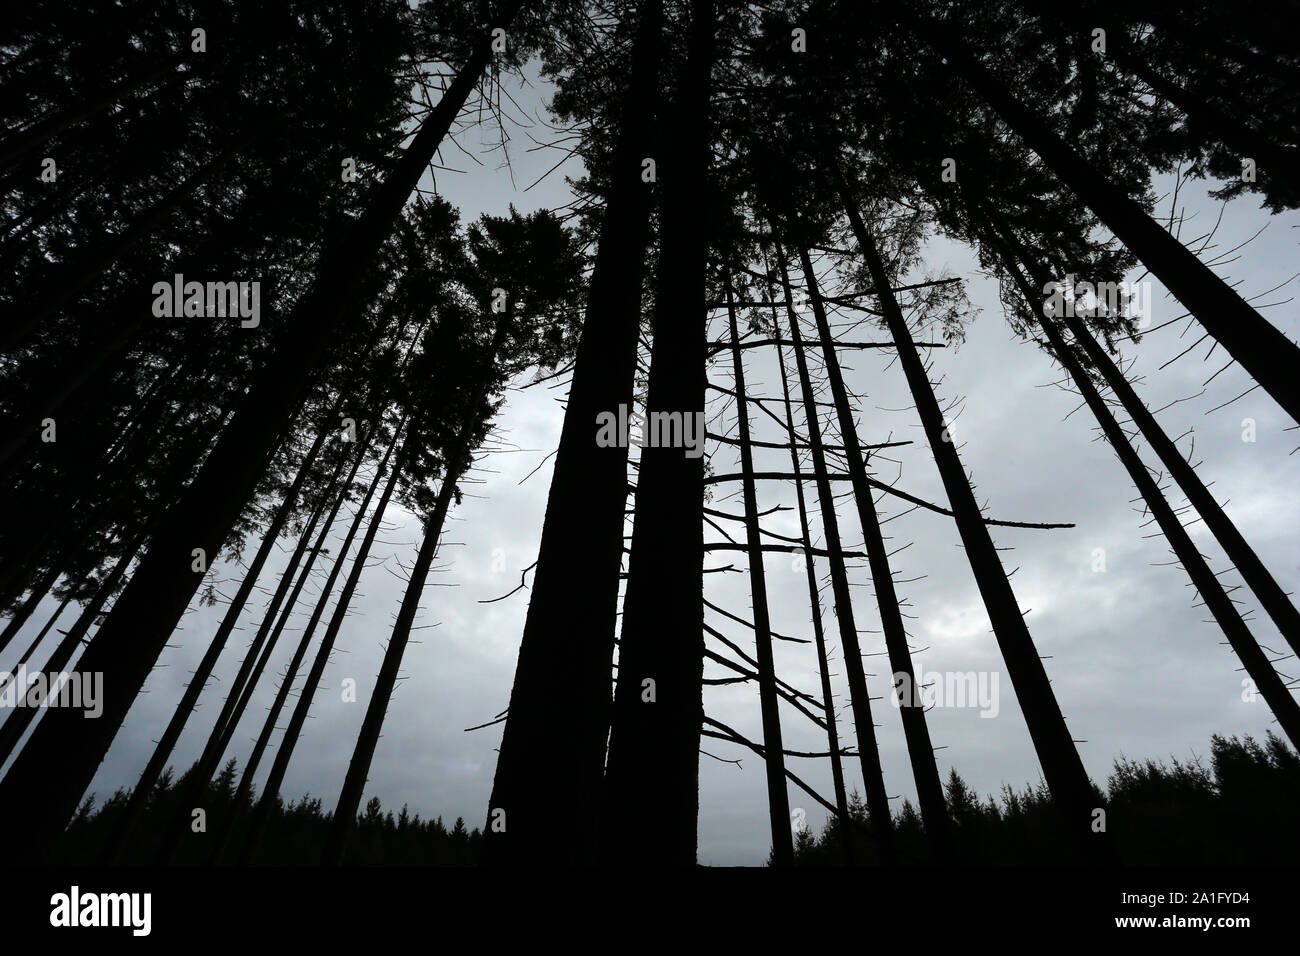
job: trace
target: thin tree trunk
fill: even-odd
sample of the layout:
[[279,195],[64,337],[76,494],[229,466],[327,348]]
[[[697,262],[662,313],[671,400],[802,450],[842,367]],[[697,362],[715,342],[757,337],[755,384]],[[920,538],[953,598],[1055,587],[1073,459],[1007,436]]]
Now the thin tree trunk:
[[[269,604],[263,612],[261,624],[242,661],[198,759],[190,770],[184,798],[178,801],[174,819],[164,827],[157,853],[157,863],[164,863],[171,859],[182,837],[190,833],[190,810],[204,795],[230,739],[224,731],[232,720],[237,721],[247,700],[244,693],[259,659],[259,653],[273,630],[282,628],[293,605],[290,593],[296,596],[301,580],[297,572],[314,534],[344,461],[341,457],[308,520]],[[167,742],[169,754],[165,755],[157,749],[146,770],[156,781],[176,742],[171,732],[178,738],[185,725],[177,710],[160,745]],[[210,644],[199,667],[209,664],[204,680],[195,685],[198,673],[192,678],[181,703],[189,702],[190,713],[218,656]],[[134,791],[129,806],[137,818],[124,820],[124,827],[135,823],[152,793],[152,783],[146,787],[143,774]],[[221,628],[229,621],[233,627],[238,618],[228,609]],[[123,847],[118,845],[113,852],[120,852]],[[288,606],[281,611],[288,598]]]
[[872,237],[866,227],[842,177],[835,168],[842,200],[870,274],[944,485],[964,547],[1043,770],[1069,835],[1084,854],[1096,847],[1103,855],[1108,848],[1099,846],[1105,835],[1092,832],[1092,813],[1097,804],[1096,794],[1078,753],[995,546],[985,524],[954,443],[947,439],[942,413]]
[[232,742],[234,734],[248,707],[281,636],[298,603],[302,591],[315,566],[316,561],[323,549],[341,507],[346,498],[364,455],[364,449],[359,449],[352,468],[333,497],[330,510],[323,520],[314,546],[307,552],[303,566],[289,595],[274,628],[269,634],[255,665],[242,685],[238,702],[231,712],[222,729],[216,751],[217,758],[213,765],[213,772]]
[[[627,97],[622,109],[612,179],[550,489],[529,602],[489,806],[489,825],[484,827],[483,859],[487,864],[591,864],[597,859],[601,792],[611,715],[611,686],[628,478],[626,444],[600,448],[594,441],[598,415],[632,407],[652,185],[642,181],[642,160],[653,155],[663,23],[662,0],[641,2]],[[490,826],[494,810],[504,811],[509,823],[504,831]]]
[[[139,551],[145,539],[141,534],[124,552],[83,610],[74,625],[63,637],[44,665],[44,673],[61,673],[72,658],[108,599],[120,584],[129,565]],[[14,708],[0,728],[0,767],[6,762],[20,742],[27,729],[38,716],[39,709],[34,707]],[[77,719],[85,719],[80,713]]]
[[116,863],[143,811],[223,651],[229,637],[235,628],[265,563],[273,550],[284,525],[293,512],[304,481],[313,470],[317,456],[324,443],[327,431],[322,428],[301,463],[298,472],[263,536],[261,544],[222,620],[189,682],[164,732],[132,791],[115,836],[106,847],[106,862]]
[[[302,487],[315,468],[316,462],[330,430],[318,428],[313,442],[264,535],[258,551],[168,725],[132,794],[115,838],[106,846],[107,861],[116,863],[153,790],[239,618],[286,521],[293,515]],[[282,577],[257,634],[244,659],[188,783],[193,801],[201,798],[230,739],[221,740],[221,730],[248,701],[239,698],[241,688],[247,684],[254,657],[266,636],[266,630],[280,605],[328,496],[323,493]],[[344,409],[344,392],[340,392],[324,421],[331,421]],[[382,415],[387,393],[385,389],[373,404],[377,415]],[[178,812],[172,834],[185,834],[185,821]],[[377,331],[366,344],[365,353],[369,356],[378,338]],[[175,843],[163,842],[160,852],[170,855]],[[346,455],[336,465],[331,484],[346,460]],[[399,342],[405,333],[405,323],[396,338]],[[364,454],[355,460],[353,477]],[[422,322],[416,341],[428,325]],[[351,476],[342,489],[344,494],[351,482]],[[402,369],[413,352],[408,351]],[[187,807],[191,800],[184,800],[180,804]]]
[[755,487],[743,361],[740,347],[733,293],[728,272],[726,293],[736,395],[747,550],[763,730],[763,742],[774,862],[778,866],[793,866],[793,847],[780,718],[778,703],[765,572]]
[[871,830],[884,861],[890,863],[897,861],[892,819],[879,751],[848,580],[833,493],[823,447],[820,422],[797,315],[790,294],[790,281],[783,251],[778,244],[776,251],[799,381],[818,496],[824,537],[830,567],[835,615],[844,656],[859,757]]
[[1072,377],[1111,445],[1125,467],[1172,548],[1254,683],[1294,746],[1300,747],[1300,706],[1252,635],[1227,592],[1202,555],[1112,413],[1073,351],[1063,338],[1056,323],[1041,316],[1041,302],[1016,263],[1004,252],[1004,263],[1045,333],[1055,355]]
[[863,454],[825,310],[808,252],[802,246],[799,251],[803,273],[817,324],[827,377],[837,412],[837,416],[880,613],[887,652],[893,674],[893,689],[899,696],[899,708],[926,835],[940,860],[951,854],[952,827],[917,682],[899,602]]
[[36,608],[57,581],[62,572],[60,566],[55,562],[46,574],[32,587],[26,600],[14,612],[0,637],[0,653],[4,650],[22,628]]
[[[281,785],[309,712],[362,574],[372,546],[403,468],[403,459],[399,457],[390,472],[331,618],[270,771],[260,799],[250,822],[249,832],[238,865],[247,865],[255,861],[262,834],[278,797]],[[358,511],[358,517],[364,514],[381,475],[398,440],[396,434]]]
[[[243,769],[231,811],[224,821],[211,860],[215,865],[224,853],[231,836],[236,815],[249,799],[254,778],[301,665],[329,599],[378,480],[378,470],[376,476],[369,484],[365,499],[358,508],[341,544],[293,655],[286,669],[270,709]],[[346,481],[330,515],[325,522],[313,556],[318,554],[354,479],[360,463],[365,459],[370,440],[377,431],[377,427],[369,435]],[[260,670],[249,682],[250,693],[260,676]],[[382,459],[386,465],[397,435]],[[238,720],[237,716],[227,727],[231,735]],[[269,656],[270,643],[263,657],[262,666]],[[311,571],[308,565],[303,577]]]
[[[424,525],[424,537],[410,574],[398,614],[352,756],[322,855],[323,865],[336,866],[342,863],[348,839],[355,822],[359,805],[414,621],[449,508],[456,496],[458,482],[468,468],[473,449],[470,445],[476,422],[466,421],[460,434],[446,451],[447,468],[430,516]],[[508,311],[498,319],[481,374],[487,377],[477,399],[487,399],[491,386],[490,377],[512,331],[512,314]],[[465,464],[458,466],[452,464],[463,459]]]
[[[703,716],[703,449],[692,459],[683,448],[649,447],[641,454],[627,589],[624,602],[618,672],[607,767],[604,817],[608,858],[624,862],[694,865],[697,857],[699,745]],[[664,185],[652,356],[647,401],[648,432],[653,436],[656,412],[680,417],[684,429],[704,420],[707,346],[706,280],[708,241],[697,217],[708,201],[709,109],[716,17],[712,0],[692,0],[686,65],[674,106],[675,120],[660,171]]]
[[[811,619],[818,658],[823,705],[825,716],[837,815],[839,819],[842,845],[846,862],[853,862],[853,824],[849,814],[837,723],[822,617],[822,609],[816,575],[812,543],[802,479],[796,479],[795,484],[805,569],[811,612]],[[772,301],[772,325],[780,370],[787,432],[789,436],[792,473],[798,475],[803,472],[797,446],[798,437],[795,425],[786,364],[779,336],[779,326],[776,303]]]
[[380,734],[425,585],[460,474],[450,471],[444,476],[434,508],[424,527],[424,537],[411,572],[393,631],[388,644],[333,817],[331,826],[322,855],[322,865],[336,866],[342,863],[347,840],[355,823],[358,809]]
[[[30,661],[50,630],[57,621],[72,599],[73,588],[69,588],[68,592],[59,605],[21,656],[14,668]],[[0,687],[1,693],[4,687]]]
[[[1300,612],[1188,462],[1142,401],[1115,362],[1077,317],[1069,316],[1062,320],[1112,390],[1128,414],[1221,545],[1227,555],[1295,653],[1300,656]],[[986,209],[985,216],[1012,249],[1041,288],[1049,284],[1049,278],[1002,219]],[[1042,304],[1030,300],[1029,307],[1038,314]]]
[[[109,574],[97,589],[91,600],[83,609],[72,629],[67,632],[46,663],[46,669],[61,672],[74,655],[78,644],[87,643],[85,637],[108,599],[119,586],[128,568],[157,528],[160,518],[156,517],[140,529],[125,549]],[[24,714],[21,720],[16,720],[0,729],[0,765],[6,761],[20,741],[27,727],[31,725],[35,715]],[[70,679],[79,679],[82,674],[94,675],[93,671],[79,669]],[[28,653],[35,652],[37,645],[33,644]],[[52,618],[45,628],[54,622]],[[95,637],[100,638],[97,630]]]
[[17,679],[19,668],[30,662],[48,633],[71,600],[73,590],[70,586],[67,594],[54,613],[47,621],[40,631],[13,666],[13,670],[0,683],[0,695],[2,695],[5,689]]
[[943,26],[902,13],[907,19],[912,30],[946,57],[950,65],[1046,163],[1175,296],[1242,367],[1295,420],[1300,422],[1300,382],[1294,372],[1300,364],[1300,347],[1260,315],[1239,294],[1122,191],[1107,180],[1056,135],[1051,128],[1017,100]]
[[496,22],[486,24],[470,56],[360,218],[350,225],[343,239],[323,254],[313,286],[284,321],[284,334],[211,455],[163,523],[162,529],[100,630],[101,639],[81,660],[85,669],[104,673],[104,712],[91,729],[78,717],[55,710],[40,725],[0,786],[0,817],[26,821],[10,846],[21,859],[43,859],[73,813],[158,656],[203,578],[191,569],[191,551],[197,547],[216,555],[257,485],[265,459],[288,424],[316,368],[325,360],[340,328],[360,312],[356,301],[363,296],[362,280],[406,202],[491,59],[491,27],[508,23],[527,0],[505,0]]

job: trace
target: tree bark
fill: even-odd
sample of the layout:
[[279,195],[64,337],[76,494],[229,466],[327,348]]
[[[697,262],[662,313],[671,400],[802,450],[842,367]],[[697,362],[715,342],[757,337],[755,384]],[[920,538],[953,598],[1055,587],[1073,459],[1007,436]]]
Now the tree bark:
[[[802,479],[796,479],[795,484],[802,545],[805,551],[804,566],[809,597],[814,640],[817,652],[837,817],[839,821],[845,862],[852,863],[853,822],[849,814],[843,767],[822,617],[822,609],[817,581],[810,528]],[[787,368],[779,336],[775,342],[781,377],[786,429],[789,436],[792,471],[796,476],[803,472],[797,446],[797,438]],[[775,335],[779,329],[775,299],[772,306],[772,327]]]
[[[641,180],[642,159],[652,155],[663,16],[661,0],[646,0],[641,4],[626,101],[622,110],[612,177],[563,426],[554,465],[531,594],[484,830],[483,857],[487,864],[591,864],[597,860],[601,792],[611,715],[612,670],[627,491],[627,446],[599,447],[595,441],[598,414],[632,407],[652,186]],[[490,819],[498,808],[509,818],[506,830],[493,829]]]
[[765,572],[755,487],[744,369],[729,272],[725,278],[735,386],[746,537],[758,674],[773,859],[776,866],[793,866],[793,847],[780,718],[775,673]]
[[[641,453],[627,588],[624,602],[618,673],[609,746],[603,823],[607,859],[624,862],[694,865],[697,851],[699,745],[703,716],[703,456],[688,458],[685,449],[648,446]],[[675,123],[667,132],[667,151],[658,169],[664,184],[653,342],[646,417],[652,423],[656,412],[680,415],[683,424],[703,419],[705,403],[707,235],[696,218],[708,199],[709,111],[715,23],[713,0],[692,0],[686,65],[674,103]]]

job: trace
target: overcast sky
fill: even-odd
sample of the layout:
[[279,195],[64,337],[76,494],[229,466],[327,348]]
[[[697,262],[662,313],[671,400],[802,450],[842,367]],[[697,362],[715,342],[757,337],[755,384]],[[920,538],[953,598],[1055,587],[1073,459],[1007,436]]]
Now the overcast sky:
[[[1002,318],[995,283],[980,273],[972,250],[939,238],[929,244],[928,268],[963,278],[975,310],[964,345],[934,352],[932,375],[943,403],[963,398],[954,428],[964,462],[992,518],[1076,524],[1065,530],[994,529],[1017,594],[1073,734],[1090,773],[1103,783],[1116,756],[1193,759],[1207,755],[1211,733],[1261,735],[1274,723],[1262,701],[1243,701],[1243,673],[1167,549],[1132,501],[1137,492],[1077,396],[1051,386],[1062,374],[1037,347],[1017,340]],[[528,593],[481,605],[513,588],[536,555],[553,451],[562,421],[561,388],[511,392],[496,435],[517,451],[482,457],[463,505],[453,512],[406,658],[366,789],[388,807],[483,825],[501,726],[465,733],[507,707]],[[1286,590],[1300,583],[1294,539],[1300,516],[1294,490],[1300,435],[1261,389],[1213,413],[1252,384],[1235,366],[1203,385],[1227,360],[1207,342],[1163,370],[1200,332],[1183,321],[1122,348],[1144,400],[1158,416],[1186,453],[1194,445],[1201,475]],[[887,524],[894,567],[904,597],[916,666],[927,673],[978,672],[998,681],[997,715],[984,717],[979,707],[936,707],[927,715],[943,775],[953,767],[982,794],[1039,781],[1039,768],[954,526],[943,516],[917,510]],[[309,793],[334,806],[418,540],[418,521],[394,509],[360,590],[283,787],[287,798]],[[886,351],[845,353],[848,386],[860,395],[859,432],[862,441],[911,440],[875,463],[877,476],[936,504],[948,504],[900,371]],[[701,757],[700,862],[707,864],[762,864],[769,850],[763,769],[756,756],[728,743],[706,739],[704,749],[741,766]],[[482,212],[502,213],[512,201],[523,212],[569,201],[561,173],[579,171],[572,162],[530,192],[522,190],[558,159],[515,128],[512,143],[513,183],[485,131],[469,131],[460,141],[484,166],[451,149],[444,162],[469,174],[440,173],[436,186],[471,219]],[[135,781],[224,609],[192,609],[151,678],[92,786],[101,796]],[[1228,205],[1214,243],[1221,253],[1266,227],[1222,272],[1250,296],[1283,284],[1295,271],[1298,215],[1269,216],[1250,197]],[[895,809],[914,794],[897,710],[888,704],[888,669],[865,561],[854,561],[851,573],[867,673],[888,789]],[[195,757],[275,583],[268,571],[174,757],[179,770]],[[765,560],[774,629],[811,638],[805,575],[787,554]],[[705,689],[705,711],[755,740],[762,739],[756,687],[744,684]],[[777,642],[778,675],[811,694],[819,694],[814,647]],[[706,575],[707,599],[744,617],[751,615],[746,574]],[[1211,228],[1219,208],[1195,183],[1180,193],[1187,238]],[[825,734],[784,703],[780,715],[788,749],[825,750]],[[749,394],[779,398],[782,387],[773,355],[746,354]],[[1266,297],[1267,317],[1294,339],[1299,333],[1292,283]],[[235,737],[234,756],[245,757],[275,691],[266,681]],[[848,703],[828,586],[822,604],[840,705]],[[832,798],[828,761],[791,758],[791,767],[824,796]],[[271,668],[282,671],[311,609],[309,595],[298,607]],[[789,483],[763,482],[759,508],[795,504]],[[1151,325],[1183,314],[1154,282]],[[825,812],[792,785],[789,803],[819,829]],[[752,634],[709,611],[706,620],[752,652]],[[1199,522],[1190,529],[1216,571],[1228,565]],[[850,501],[839,508],[845,547],[862,544]],[[793,511],[765,518],[765,527],[784,535],[798,534]],[[709,443],[714,472],[737,471],[734,453]],[[739,511],[738,490],[714,485],[714,507]],[[759,452],[758,469],[789,470],[786,452]],[[711,382],[731,387],[730,357],[710,366]],[[715,552],[705,566],[746,565],[738,552]],[[35,634],[57,603],[47,598],[24,633]],[[1282,646],[1264,615],[1254,631],[1267,646]],[[339,688],[349,676],[358,682],[359,702],[343,703]],[[864,323],[850,338],[883,340],[884,334]],[[862,787],[856,760],[845,760],[850,786]],[[896,500],[882,499],[882,519],[904,510]],[[8,668],[25,642],[21,636],[0,660]],[[710,429],[735,428],[729,407]],[[754,438],[778,438],[757,416]],[[1243,419],[1255,420],[1255,442],[1243,441]],[[539,103],[543,89],[517,93],[524,103]],[[710,336],[724,337],[725,317],[715,316]],[[852,721],[841,713],[840,732],[852,743]],[[335,526],[336,547],[352,514],[348,511]],[[284,540],[277,561],[282,568],[293,541]],[[229,579],[235,569],[219,565],[212,573]]]

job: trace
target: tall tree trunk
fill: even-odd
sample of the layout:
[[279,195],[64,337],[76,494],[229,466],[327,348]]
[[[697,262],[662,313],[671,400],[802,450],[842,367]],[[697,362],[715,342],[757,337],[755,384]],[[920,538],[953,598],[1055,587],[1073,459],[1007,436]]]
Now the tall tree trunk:
[[[212,857],[212,862],[217,864],[225,851],[231,836],[236,816],[250,798],[253,781],[297,674],[329,599],[379,478],[379,470],[369,485],[365,499],[358,508],[335,557],[328,575],[282,679],[270,709],[244,767],[231,811],[223,822]],[[330,515],[325,522],[313,556],[319,552],[353,481],[371,440],[378,428],[372,430],[361,450]],[[396,434],[383,459],[385,465],[397,439]],[[254,675],[249,684],[250,690],[256,683],[259,675]],[[232,733],[238,717],[228,725]],[[269,643],[268,653],[263,656],[263,664],[269,655]],[[310,570],[309,566],[304,572],[304,578]]]
[[[328,523],[321,524],[326,505],[340,500],[340,494],[346,492],[346,486],[335,484],[345,459],[340,457],[329,483],[325,486],[266,610],[260,626],[227,692],[227,696],[199,760],[199,766],[208,770],[208,780],[216,769],[248,702],[250,688],[255,685],[265,660],[292,612],[318,550],[322,546],[329,529]],[[318,537],[314,547],[311,540]]]
[[[853,824],[849,814],[837,723],[822,617],[821,599],[817,581],[803,480],[799,478],[795,482],[802,545],[804,550],[804,567],[811,611],[811,618],[819,668],[837,816],[839,820],[842,846],[846,862],[852,862]],[[781,377],[786,430],[789,436],[792,473],[799,476],[803,471],[798,450],[798,434],[796,430],[787,369],[780,338],[776,303],[772,302],[772,327]]]
[[[1300,612],[1188,462],[1142,401],[1117,365],[1077,316],[1066,316],[1062,320],[1121,403],[1127,413],[1195,508],[1294,652],[1300,656]],[[985,216],[1042,289],[1050,284],[1050,278],[1003,219],[991,210],[984,209]],[[1029,307],[1040,315],[1042,303],[1029,300]]]
[[798,252],[818,330],[826,372],[837,414],[838,421],[879,609],[888,656],[893,674],[893,690],[898,694],[899,708],[926,835],[939,859],[947,858],[951,852],[952,828],[919,690],[886,547],[866,469],[865,460],[822,299],[808,251],[802,246]]
[[47,621],[40,631],[13,665],[13,669],[0,682],[0,696],[5,689],[17,679],[19,668],[31,661],[48,633],[71,600],[73,588],[69,587],[68,592],[54,613]]
[[424,538],[411,571],[397,618],[357,740],[322,854],[322,865],[338,866],[342,863],[348,838],[355,823],[358,809],[390,700],[395,687],[404,653],[446,518],[460,475],[453,471],[445,474],[432,512],[424,525]]
[[86,670],[104,673],[104,713],[90,728],[77,716],[57,711],[49,713],[0,786],[0,817],[26,821],[11,845],[21,859],[42,859],[72,814],[150,671],[203,577],[190,569],[193,548],[216,555],[256,486],[266,457],[287,426],[314,374],[350,317],[360,314],[357,301],[366,294],[361,280],[491,58],[491,27],[508,23],[526,0],[504,0],[497,20],[487,24],[457,76],[376,193],[364,213],[322,257],[314,283],[284,322],[284,333],[217,446],[177,504],[168,513],[161,530],[99,632],[100,639],[81,660]]
[[595,442],[598,415],[632,407],[652,186],[642,181],[642,160],[652,156],[663,26],[662,0],[642,0],[627,93],[621,112],[612,177],[562,431],[555,460],[531,593],[489,805],[489,820],[499,808],[509,820],[505,830],[484,826],[483,859],[489,864],[589,864],[597,860],[601,789],[611,716],[612,669],[628,480],[626,444],[602,448]]
[[[125,547],[114,567],[99,586],[74,625],[66,634],[45,664],[46,671],[62,671],[75,654],[78,645],[86,642],[85,638],[107,601],[118,588],[130,565],[156,530],[168,503],[165,499],[159,514],[142,527]],[[19,743],[28,726],[33,722],[35,715],[25,711],[21,719],[15,719],[0,729],[0,766],[7,760]],[[94,671],[81,668],[79,663],[78,671],[69,680],[77,680],[87,673],[93,681]],[[97,646],[102,625],[86,652]],[[221,425],[230,418],[228,412],[216,430],[220,434]],[[17,763],[5,778],[7,783]],[[29,652],[37,649],[34,644]],[[56,709],[56,713],[66,712]]]
[[831,573],[835,615],[844,656],[853,720],[871,830],[883,859],[887,863],[897,862],[893,826],[860,647],[836,511],[823,445],[816,401],[804,351],[802,335],[790,293],[790,282],[783,249],[777,244],[776,257],[784,290],[785,304],[805,415],[805,421],[819,500],[822,525]]
[[[263,621],[240,666],[207,741],[188,779],[186,798],[178,802],[178,813],[159,849],[161,859],[170,858],[181,835],[188,833],[186,813],[193,802],[202,799],[240,720],[273,647],[290,614],[311,567],[300,576],[291,595],[288,590],[329,496],[328,492],[349,456],[342,455],[336,464],[263,617]],[[165,733],[132,795],[116,839],[107,846],[113,860],[121,853],[130,829],[137,821],[231,633],[286,520],[293,514],[303,484],[311,474],[329,431],[320,427],[264,538],[258,552]],[[340,488],[334,506],[317,546],[318,551],[366,453],[359,449],[347,479]],[[378,418],[382,416],[388,392],[384,387],[371,402]],[[340,392],[325,420],[332,421],[345,406],[345,392]],[[379,340],[378,333],[369,338],[365,350],[367,356]],[[413,353],[411,349],[396,374],[400,375]],[[277,612],[287,597],[287,607],[277,620]],[[424,322],[416,334],[417,343],[428,323]],[[404,323],[395,339],[401,341],[406,330]],[[364,442],[368,444],[376,431],[372,429]],[[269,644],[259,657],[259,651],[269,639]],[[277,621],[273,632],[267,630]]]
[[[260,799],[250,822],[249,832],[239,861],[240,866],[254,863],[262,834],[278,797],[281,785],[309,712],[362,574],[372,546],[403,468],[403,458],[399,456],[390,472],[331,618],[271,768]],[[398,441],[396,434],[358,511],[358,517],[364,514],[378,482]]]
[[1104,834],[1092,832],[1092,817],[1098,801],[1059,706],[994,543],[985,524],[954,443],[946,438],[944,418],[875,244],[837,167],[838,187],[891,334],[961,535],[964,549],[982,597],[1046,779],[1058,807],[1067,832],[1082,853],[1107,853]]
[[1011,95],[945,26],[900,12],[920,38],[946,57],[950,65],[1045,162],[1176,297],[1243,368],[1295,420],[1300,422],[1300,383],[1293,372],[1300,364],[1300,348],[1252,308],[1239,294],[1120,189],[1108,181],[1055,134],[1051,128]]
[[315,543],[305,556],[305,561],[275,625],[269,634],[255,665],[243,683],[238,701],[222,728],[216,750],[217,758],[213,766],[213,772],[230,745],[237,728],[244,716],[282,634],[297,605],[303,589],[314,569],[316,561],[323,550],[343,503],[346,499],[365,452],[361,447],[355,456],[352,468],[332,498],[332,504],[320,527]]
[[[603,849],[614,860],[689,865],[696,863],[700,734],[703,716],[703,444],[698,457],[688,457],[686,448],[651,447],[649,442],[641,454],[628,582],[624,603],[618,672],[609,749],[603,822],[608,838]],[[652,357],[647,402],[648,433],[654,437],[656,413],[680,417],[683,429],[698,423],[702,443],[706,384],[707,328],[705,302],[708,238],[697,217],[708,201],[709,111],[716,14],[712,0],[692,0],[686,65],[674,105],[676,122],[668,134],[668,151],[658,169],[664,186]]]
[[1035,313],[1055,355],[1072,377],[1111,445],[1125,467],[1169,543],[1254,683],[1294,746],[1300,747],[1300,706],[1257,643],[1224,587],[1207,563],[1083,367],[1054,322],[1041,315],[1042,303],[1010,254],[1004,252],[1004,263],[1031,311]]
[[731,341],[743,483],[742,487],[747,549],[758,674],[773,859],[777,866],[793,866],[793,848],[781,729],[763,553],[756,497],[744,370],[729,271],[726,276],[726,297]]
[[[170,860],[183,836],[190,834],[190,809],[200,803],[208,790],[208,786],[230,741],[225,728],[238,721],[249,698],[245,695],[263,647],[273,631],[278,634],[286,622],[306,573],[296,574],[307,551],[346,459],[340,457],[307,521],[274,594],[263,614],[261,624],[241,663],[199,757],[182,786],[184,790],[172,820],[164,825],[155,860],[160,864]],[[134,789],[116,839],[108,846],[115,859],[125,848],[125,841],[152,797],[154,787],[220,654],[210,644],[160,742]],[[240,618],[231,607],[218,630],[223,645]],[[276,538],[264,538],[258,554],[274,546]],[[294,507],[286,502],[281,507],[288,517]],[[247,576],[239,591],[252,590]],[[322,429],[316,441],[321,443],[328,433]],[[310,457],[314,458],[319,449],[315,442]],[[297,477],[306,477],[307,472],[301,467]]]

